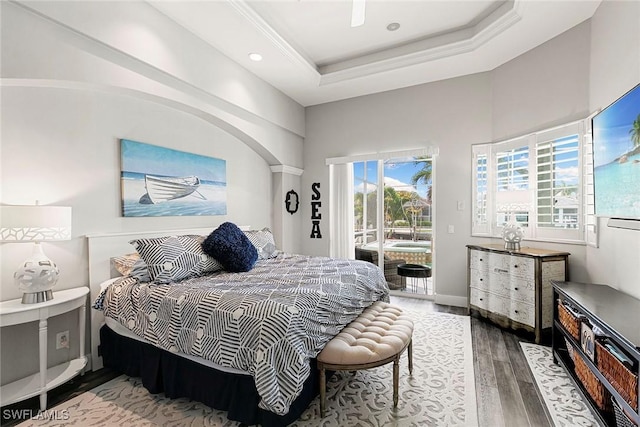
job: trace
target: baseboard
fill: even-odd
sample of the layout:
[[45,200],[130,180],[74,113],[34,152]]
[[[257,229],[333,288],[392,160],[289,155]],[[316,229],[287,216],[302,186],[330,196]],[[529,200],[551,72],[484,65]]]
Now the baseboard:
[[85,354],[85,356],[87,360],[87,364],[86,364],[84,369],[83,370],[84,372],[93,371],[94,369],[92,361],[92,357],[91,353],[87,353],[89,354]]
[[468,305],[468,301],[467,297],[462,297],[458,296],[448,295],[437,294],[435,297],[435,302],[436,304],[453,306],[466,308]]

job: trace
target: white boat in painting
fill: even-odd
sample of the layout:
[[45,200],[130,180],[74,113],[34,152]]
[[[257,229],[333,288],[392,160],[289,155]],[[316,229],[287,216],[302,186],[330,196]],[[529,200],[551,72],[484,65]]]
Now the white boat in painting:
[[200,184],[200,180],[197,176],[177,177],[166,177],[149,175],[145,175],[145,184],[149,203],[155,204],[187,196],[197,191]]

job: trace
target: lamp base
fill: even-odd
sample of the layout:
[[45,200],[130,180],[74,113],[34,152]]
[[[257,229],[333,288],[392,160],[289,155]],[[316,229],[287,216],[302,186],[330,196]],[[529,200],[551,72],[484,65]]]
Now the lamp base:
[[45,302],[53,299],[53,295],[52,290],[47,290],[31,293],[24,293],[22,299],[21,304],[29,304]]
[[505,249],[508,250],[513,250],[518,251],[521,249],[520,244],[520,242],[505,242]]

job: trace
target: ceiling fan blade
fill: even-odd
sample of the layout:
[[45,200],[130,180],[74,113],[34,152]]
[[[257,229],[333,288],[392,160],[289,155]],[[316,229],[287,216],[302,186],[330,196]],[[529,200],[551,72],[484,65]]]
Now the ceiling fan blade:
[[352,0],[352,12],[351,27],[357,27],[363,25],[365,21],[365,0]]

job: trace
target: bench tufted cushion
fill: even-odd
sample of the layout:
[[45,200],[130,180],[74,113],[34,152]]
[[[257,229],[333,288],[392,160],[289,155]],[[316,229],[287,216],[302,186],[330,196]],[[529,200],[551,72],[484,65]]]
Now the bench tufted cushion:
[[317,360],[322,363],[336,365],[355,365],[373,363],[397,355],[411,340],[413,329],[413,323],[408,315],[404,314],[400,308],[384,302],[376,302],[368,308],[355,320],[348,325],[335,337],[329,342],[318,356]]

